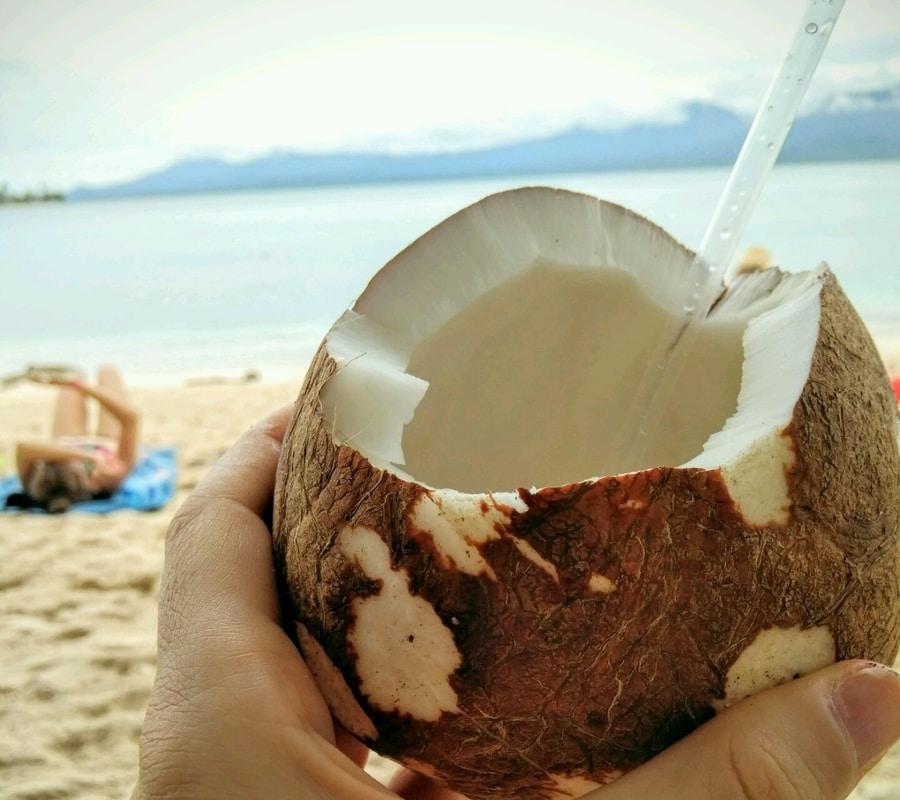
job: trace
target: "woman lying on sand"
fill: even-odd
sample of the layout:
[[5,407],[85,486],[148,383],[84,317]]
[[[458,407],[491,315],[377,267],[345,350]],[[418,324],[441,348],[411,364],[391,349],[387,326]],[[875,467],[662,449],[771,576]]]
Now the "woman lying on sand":
[[[78,379],[58,377],[36,371],[27,377],[35,383],[60,386],[55,408],[52,431],[52,442],[20,442],[16,449],[17,470],[28,501],[53,513],[65,511],[74,503],[112,494],[124,480],[134,466],[139,450],[139,413],[129,404],[123,380],[115,366],[104,366],[98,371],[97,386],[88,386]],[[98,401],[100,409],[95,435],[88,434],[86,396]]]

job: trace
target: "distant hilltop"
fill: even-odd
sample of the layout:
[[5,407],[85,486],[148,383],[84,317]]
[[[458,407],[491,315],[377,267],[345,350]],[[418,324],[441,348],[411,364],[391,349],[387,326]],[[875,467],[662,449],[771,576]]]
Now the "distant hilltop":
[[[712,103],[695,102],[686,106],[680,122],[646,122],[612,130],[597,130],[579,125],[558,134],[473,150],[456,152],[395,154],[371,152],[306,153],[280,151],[238,163],[210,157],[180,161],[160,171],[114,185],[77,188],[69,194],[70,199],[113,198],[135,196],[237,190],[497,176],[727,165],[733,163],[748,128],[749,120],[728,109]],[[815,112],[796,120],[780,160],[790,162],[900,158],[900,85],[867,92],[843,92],[826,99]]]

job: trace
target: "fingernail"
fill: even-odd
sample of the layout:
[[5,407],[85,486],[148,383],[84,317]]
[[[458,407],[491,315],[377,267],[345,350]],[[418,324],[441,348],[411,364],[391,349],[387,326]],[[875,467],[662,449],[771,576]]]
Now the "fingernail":
[[888,667],[873,665],[852,673],[838,684],[832,698],[833,706],[839,719],[843,724],[855,747],[859,768],[863,769],[880,756],[900,737],[900,677]]

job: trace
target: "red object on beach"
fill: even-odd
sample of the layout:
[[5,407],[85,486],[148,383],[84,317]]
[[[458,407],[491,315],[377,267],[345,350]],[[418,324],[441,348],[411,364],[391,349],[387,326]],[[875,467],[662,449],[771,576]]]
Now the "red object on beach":
[[891,379],[891,386],[893,390],[895,398],[899,404],[900,402],[900,375]]

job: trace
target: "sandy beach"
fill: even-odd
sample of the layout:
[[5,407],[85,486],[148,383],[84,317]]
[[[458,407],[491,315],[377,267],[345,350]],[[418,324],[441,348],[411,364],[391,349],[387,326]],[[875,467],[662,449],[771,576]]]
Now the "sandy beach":
[[[209,466],[243,430],[270,410],[293,399],[300,381],[290,384],[207,385],[135,390],[135,400],[143,411],[145,441],[179,448],[179,497],[164,510],[151,513],[122,512],[106,517],[72,514],[57,517],[0,515],[0,785],[7,800],[127,798],[135,777],[138,735],[155,667],[156,600],[167,525],[178,506]],[[52,392],[28,387],[0,393],[0,451],[7,454],[1,470],[10,470],[12,444],[16,438],[45,436],[51,413]],[[898,748],[868,776],[853,798],[888,800],[900,796],[900,752]],[[900,372],[900,331],[880,337],[883,353],[895,373]]]

